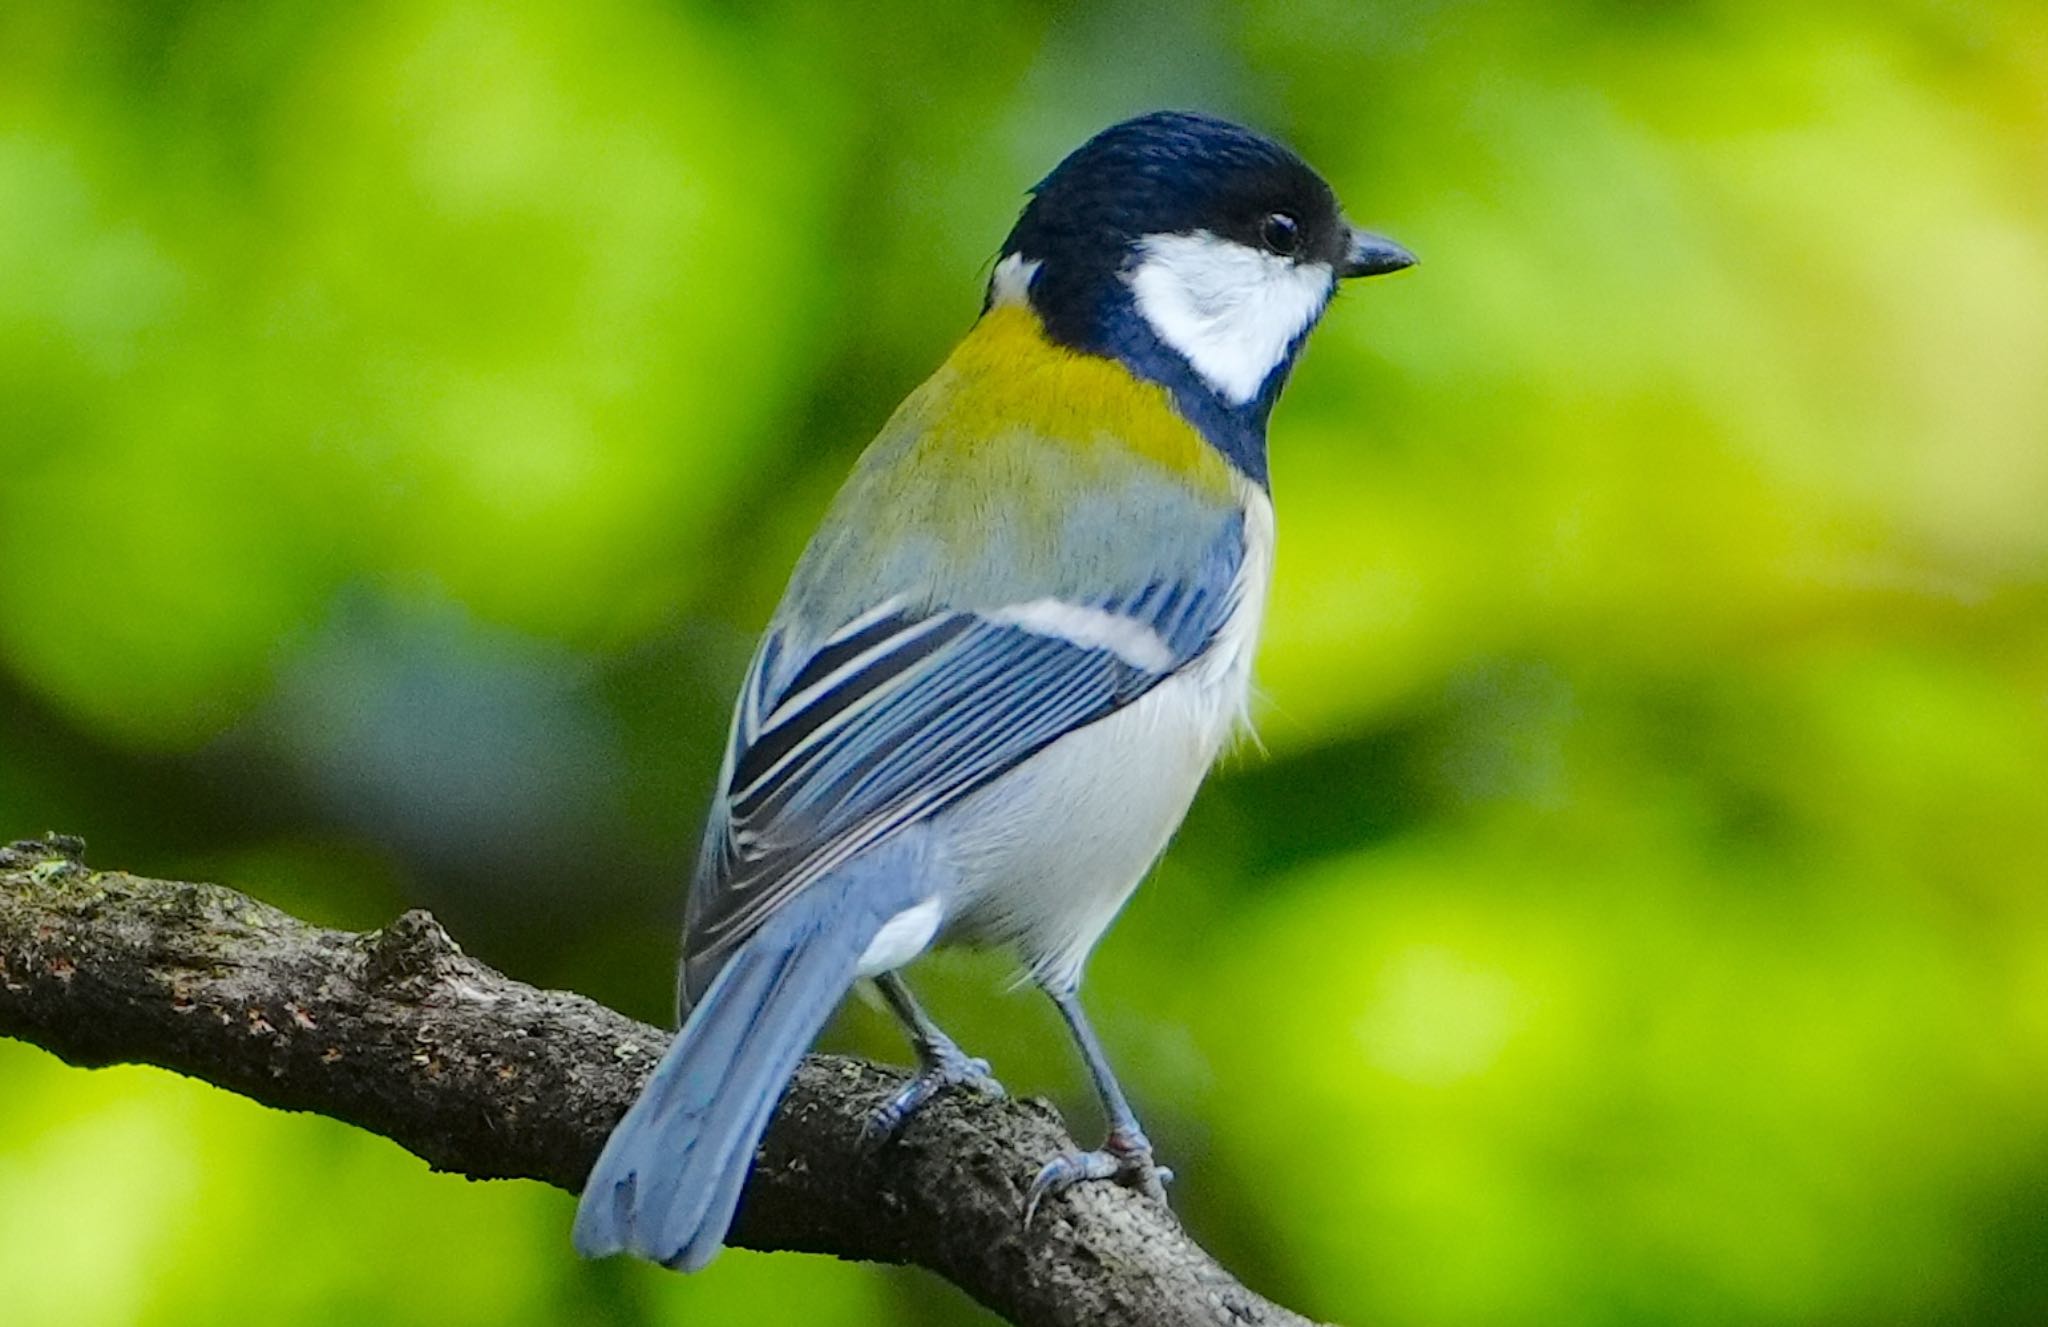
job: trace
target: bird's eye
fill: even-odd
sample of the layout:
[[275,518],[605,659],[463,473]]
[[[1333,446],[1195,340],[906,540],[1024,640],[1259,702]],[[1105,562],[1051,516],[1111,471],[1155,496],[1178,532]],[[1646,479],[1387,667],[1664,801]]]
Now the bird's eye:
[[1296,252],[1300,241],[1300,229],[1298,221],[1288,213],[1276,212],[1267,216],[1262,223],[1261,238],[1266,247],[1276,254],[1289,257]]

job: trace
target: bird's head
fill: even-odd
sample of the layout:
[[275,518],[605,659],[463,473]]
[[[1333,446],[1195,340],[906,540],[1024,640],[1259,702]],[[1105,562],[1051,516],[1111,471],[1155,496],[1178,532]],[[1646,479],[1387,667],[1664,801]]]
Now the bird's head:
[[1405,248],[1349,224],[1327,182],[1288,148],[1238,125],[1196,113],[1155,112],[1110,126],[1073,152],[1039,183],[1003,247],[988,293],[990,305],[1027,299],[1053,340],[1074,350],[1119,359],[1136,373],[1166,385],[1182,404],[1262,423],[1304,338],[1320,317],[1339,280],[1396,271],[1416,262]]

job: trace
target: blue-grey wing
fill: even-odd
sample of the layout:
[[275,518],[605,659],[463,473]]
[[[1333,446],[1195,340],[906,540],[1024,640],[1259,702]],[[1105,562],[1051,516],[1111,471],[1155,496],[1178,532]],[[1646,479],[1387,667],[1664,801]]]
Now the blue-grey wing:
[[1243,554],[1242,529],[1233,521],[1203,560],[1179,574],[1083,605],[1050,598],[993,610],[909,611],[887,600],[795,656],[787,630],[771,630],[757,654],[737,704],[723,785],[709,825],[690,906],[685,987],[699,990],[725,956],[788,899],[835,868],[977,790],[1061,737],[1129,705],[1203,654],[1235,609]]

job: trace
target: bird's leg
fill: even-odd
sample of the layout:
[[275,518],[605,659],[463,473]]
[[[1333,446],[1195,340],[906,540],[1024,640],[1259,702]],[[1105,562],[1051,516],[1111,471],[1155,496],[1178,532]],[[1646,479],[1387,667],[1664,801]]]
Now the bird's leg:
[[895,1015],[903,1023],[920,1064],[919,1072],[880,1108],[868,1124],[868,1140],[873,1146],[885,1143],[897,1136],[912,1115],[933,1097],[949,1087],[964,1086],[996,1096],[1005,1095],[986,1060],[970,1057],[931,1019],[899,976],[890,971],[874,977],[874,982]]
[[1165,1185],[1173,1179],[1172,1171],[1156,1164],[1152,1148],[1108,1062],[1106,1054],[1080,1004],[1077,991],[1071,987],[1058,989],[1048,987],[1048,994],[1059,1009],[1083,1055],[1105,1111],[1109,1127],[1104,1146],[1097,1151],[1065,1153],[1050,1160],[1035,1176],[1027,1197],[1023,1221],[1028,1226],[1041,1200],[1083,1181],[1119,1178],[1162,1204],[1166,1202]]

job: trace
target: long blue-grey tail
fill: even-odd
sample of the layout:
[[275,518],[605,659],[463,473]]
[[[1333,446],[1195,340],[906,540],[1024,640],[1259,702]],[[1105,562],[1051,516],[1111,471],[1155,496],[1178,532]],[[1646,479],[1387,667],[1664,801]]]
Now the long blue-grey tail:
[[[679,1270],[698,1270],[716,1255],[733,1218],[756,1146],[795,1067],[855,979],[856,964],[876,928],[783,915],[778,917],[732,955],[696,1005],[639,1096],[610,1137],[584,1188],[574,1227],[574,1245],[587,1258],[629,1251]],[[808,911],[803,904],[824,901],[798,898],[784,911]]]

